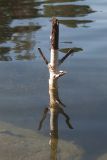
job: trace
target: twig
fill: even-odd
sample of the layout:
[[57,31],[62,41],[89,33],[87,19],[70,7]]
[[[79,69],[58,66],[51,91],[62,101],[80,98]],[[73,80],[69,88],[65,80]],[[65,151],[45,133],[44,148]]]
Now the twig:
[[59,65],[63,63],[68,56],[72,54],[72,56],[74,52],[73,49],[70,49],[66,54],[60,61],[59,59]]
[[48,61],[44,55],[40,48],[38,48],[38,50],[40,54],[44,61],[45,61],[46,65],[48,65]]

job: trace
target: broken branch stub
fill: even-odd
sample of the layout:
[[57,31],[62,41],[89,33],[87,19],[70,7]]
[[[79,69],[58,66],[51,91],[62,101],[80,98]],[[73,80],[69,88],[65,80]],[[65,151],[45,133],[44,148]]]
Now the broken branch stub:
[[41,56],[46,64],[47,65],[48,65],[48,61],[43,53],[39,47],[38,50]]
[[69,55],[73,55],[74,52],[73,49],[70,49],[66,54],[60,61],[59,59],[59,65],[61,65]]

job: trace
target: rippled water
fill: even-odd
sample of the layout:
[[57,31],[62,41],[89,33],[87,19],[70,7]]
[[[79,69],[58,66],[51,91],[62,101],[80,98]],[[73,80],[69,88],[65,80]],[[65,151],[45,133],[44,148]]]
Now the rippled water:
[[[36,130],[42,113],[45,106],[47,106],[49,102],[48,91],[48,69],[42,61],[37,49],[39,46],[43,51],[48,59],[49,58],[50,46],[50,42],[49,38],[51,29],[51,17],[55,16],[59,19],[60,25],[60,34],[59,53],[61,57],[67,52],[69,48],[73,48],[74,52],[74,55],[68,58],[61,67],[69,73],[59,81],[59,87],[60,97],[67,106],[65,110],[71,118],[74,128],[72,131],[67,128],[64,120],[60,115],[59,124],[59,138],[62,139],[60,147],[58,153],[58,159],[65,160],[63,159],[70,160],[88,160],[92,159],[97,160],[107,160],[107,145],[106,141],[107,129],[106,125],[107,119],[106,112],[107,114],[107,54],[107,44],[106,46],[107,38],[107,20],[106,16],[107,10],[107,0],[99,1],[101,0],[70,0],[61,0],[58,2],[55,0],[48,1],[42,0],[39,1],[35,0],[0,0],[0,62],[0,88],[0,159],[5,160],[13,159],[16,160],[21,159],[25,160],[44,159],[49,159],[48,137],[49,133],[49,116],[44,124],[42,131],[40,133]],[[14,152],[11,150],[14,143]]]
[[[62,25],[61,26],[62,30],[65,30],[62,36],[65,36],[60,40],[66,42],[71,42],[73,41],[72,34],[68,38],[69,35],[67,29],[67,27],[71,28],[86,27],[92,22],[92,20],[88,18],[86,18],[86,14],[87,15],[94,12],[90,6],[86,4],[86,5],[79,2],[80,4],[68,1],[60,1],[60,3],[57,3],[57,1],[37,1],[31,0],[33,1],[25,0],[22,1],[18,0],[14,2],[15,1],[10,1],[2,0],[4,1],[0,1],[0,13],[1,11],[0,17],[1,21],[0,22],[0,60],[7,60],[5,61],[14,60],[34,60],[36,57],[37,52],[36,47],[41,46],[44,48],[48,48],[45,52],[49,52],[49,42],[50,21],[52,16],[56,16],[59,17],[59,20]],[[68,44],[63,44],[63,47],[67,46],[70,47],[72,46]],[[73,31],[71,29],[70,32],[72,32]],[[62,45],[59,46],[62,47]]]

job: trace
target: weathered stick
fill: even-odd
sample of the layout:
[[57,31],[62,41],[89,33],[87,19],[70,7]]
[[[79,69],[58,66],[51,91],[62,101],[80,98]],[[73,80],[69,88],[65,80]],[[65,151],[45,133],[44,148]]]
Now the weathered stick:
[[72,54],[72,56],[74,52],[71,48],[61,60],[59,60],[59,65],[63,63],[68,56]]
[[50,61],[50,66],[49,70],[50,74],[50,81],[52,82],[53,81],[52,78],[55,77],[56,73],[57,75],[58,67],[58,49],[59,35],[59,23],[57,19],[55,18],[53,18],[52,21],[52,30],[50,38],[51,42],[51,46]]
[[[58,54],[59,36],[59,23],[57,19],[55,18],[53,18],[52,21],[52,30],[50,38],[51,40],[51,46],[50,59],[50,63],[48,63],[48,61],[42,52],[40,48],[38,48],[39,51],[43,59],[48,66],[49,70],[49,75],[50,73],[49,80],[49,95],[50,101],[49,105],[50,107],[45,109],[44,112],[44,113],[39,125],[39,129],[41,129],[43,122],[45,119],[49,108],[50,112],[50,143],[49,143],[51,147],[51,160],[57,160],[57,153],[58,135],[58,118],[59,114],[61,114],[66,118],[66,122],[69,128],[73,129],[72,125],[71,125],[69,120],[70,120],[69,116],[68,116],[61,107],[66,106],[60,101],[58,93],[58,78],[64,75],[67,72],[61,71],[59,71],[58,68],[59,64],[58,63]],[[60,64],[63,63],[66,58],[72,53],[72,50],[73,49],[69,50],[67,54],[60,60]]]
[[44,61],[45,61],[46,65],[48,65],[48,61],[44,55],[40,48],[38,48],[38,50],[40,54]]
[[57,105],[56,101],[58,96],[57,78],[55,77],[58,73],[58,50],[59,34],[59,24],[57,19],[55,18],[53,18],[52,21],[52,25],[51,40],[51,49],[50,58],[49,71],[50,75],[49,82],[49,88],[50,104],[50,128],[51,132],[58,131],[58,120]]
[[[66,117],[66,122],[69,128],[73,128],[71,124],[70,126],[69,118],[67,114],[62,110],[64,109],[60,109],[63,107],[63,103],[60,100],[58,94],[58,81],[57,81],[59,77],[63,76],[66,72],[62,71],[58,71],[58,54],[59,32],[59,24],[57,19],[55,18],[53,18],[52,20],[52,24],[51,41],[51,48],[50,59],[50,63],[48,64],[50,76],[49,79],[49,88],[50,104],[50,130],[51,132],[55,132],[55,134],[58,130],[58,115],[59,113],[64,115],[65,119]],[[66,55],[66,56],[63,57],[60,61],[60,63],[63,63],[66,58],[72,53],[72,49],[70,49]]]

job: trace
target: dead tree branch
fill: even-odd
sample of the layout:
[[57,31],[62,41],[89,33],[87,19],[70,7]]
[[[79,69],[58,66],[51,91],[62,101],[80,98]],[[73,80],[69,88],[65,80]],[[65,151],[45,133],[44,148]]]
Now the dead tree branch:
[[72,49],[71,48],[61,60],[59,60],[59,65],[61,65],[65,60],[68,56],[72,54],[73,56],[74,50]]
[[48,64],[49,63],[47,59],[44,55],[40,48],[38,48],[38,50],[41,56],[46,64],[47,66]]

